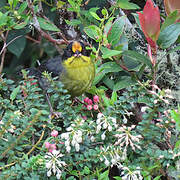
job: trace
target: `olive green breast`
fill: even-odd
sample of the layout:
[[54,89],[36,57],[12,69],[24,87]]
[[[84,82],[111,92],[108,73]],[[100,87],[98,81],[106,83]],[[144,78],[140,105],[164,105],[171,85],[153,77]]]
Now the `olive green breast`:
[[95,75],[95,69],[94,64],[90,58],[86,56],[82,56],[78,57],[72,57],[63,62],[63,66],[65,70],[61,73],[60,79],[68,91],[73,97],[78,96],[82,94],[90,88],[94,79]]

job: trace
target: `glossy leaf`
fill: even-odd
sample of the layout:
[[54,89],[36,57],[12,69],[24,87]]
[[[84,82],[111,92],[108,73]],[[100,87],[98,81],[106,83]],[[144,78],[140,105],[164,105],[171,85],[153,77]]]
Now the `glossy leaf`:
[[123,16],[119,18],[112,24],[112,26],[109,30],[107,34],[107,38],[109,43],[113,45],[117,44],[120,39],[121,36],[123,32],[126,18]]
[[91,38],[93,39],[97,42],[99,42],[99,41],[102,37],[102,33],[100,28],[98,26],[94,25],[90,25],[90,26],[84,28],[84,32]]
[[21,35],[23,36],[16,39],[12,42],[9,44],[8,49],[8,50],[14,54],[19,58],[24,49],[26,45],[26,38],[24,37],[25,31],[23,30],[18,30],[14,31],[10,31],[8,37],[8,42],[9,42],[15,38]]
[[134,51],[130,50],[126,51],[124,51],[122,55],[123,55],[123,57],[129,58],[134,60],[136,62],[140,62],[145,64],[151,68],[152,68],[152,65],[149,58],[148,57]]
[[180,34],[180,23],[175,23],[177,24],[173,24],[167,27],[161,32],[160,33],[159,39],[158,40],[158,44],[160,47],[160,48],[164,49],[170,47],[178,38]]
[[105,52],[104,50],[103,53],[102,58],[105,59],[113,57],[111,56],[116,56],[121,54],[122,52],[123,51],[113,50],[107,48]]

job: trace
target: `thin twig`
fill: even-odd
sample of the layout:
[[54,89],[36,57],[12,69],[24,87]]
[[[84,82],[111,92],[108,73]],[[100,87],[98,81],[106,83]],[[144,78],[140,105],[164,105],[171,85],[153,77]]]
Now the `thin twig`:
[[[29,152],[26,154],[28,155],[34,150],[41,141],[44,135],[45,130],[43,130],[41,135],[39,139],[36,143],[34,146],[33,144],[33,146]],[[44,125],[43,129],[47,126],[45,125]]]

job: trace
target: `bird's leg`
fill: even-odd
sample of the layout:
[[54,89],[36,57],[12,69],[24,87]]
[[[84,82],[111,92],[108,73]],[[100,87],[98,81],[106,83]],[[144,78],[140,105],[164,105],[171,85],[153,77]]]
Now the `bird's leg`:
[[49,96],[49,95],[46,91],[46,95],[45,93],[46,97],[50,111],[51,115],[51,119],[55,118],[54,117],[58,118],[61,117],[61,112],[54,112],[54,111],[51,104]]

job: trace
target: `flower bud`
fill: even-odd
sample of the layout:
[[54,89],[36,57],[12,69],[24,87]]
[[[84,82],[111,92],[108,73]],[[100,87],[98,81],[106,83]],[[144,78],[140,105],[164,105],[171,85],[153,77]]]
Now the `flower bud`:
[[98,103],[99,102],[99,98],[96,94],[93,98],[94,103]]
[[54,130],[51,132],[51,136],[56,137],[58,136],[58,131]]
[[54,149],[55,151],[56,149],[56,144],[50,144],[49,151],[50,152],[52,153]]
[[45,146],[48,150],[51,144],[49,142],[45,142]]

